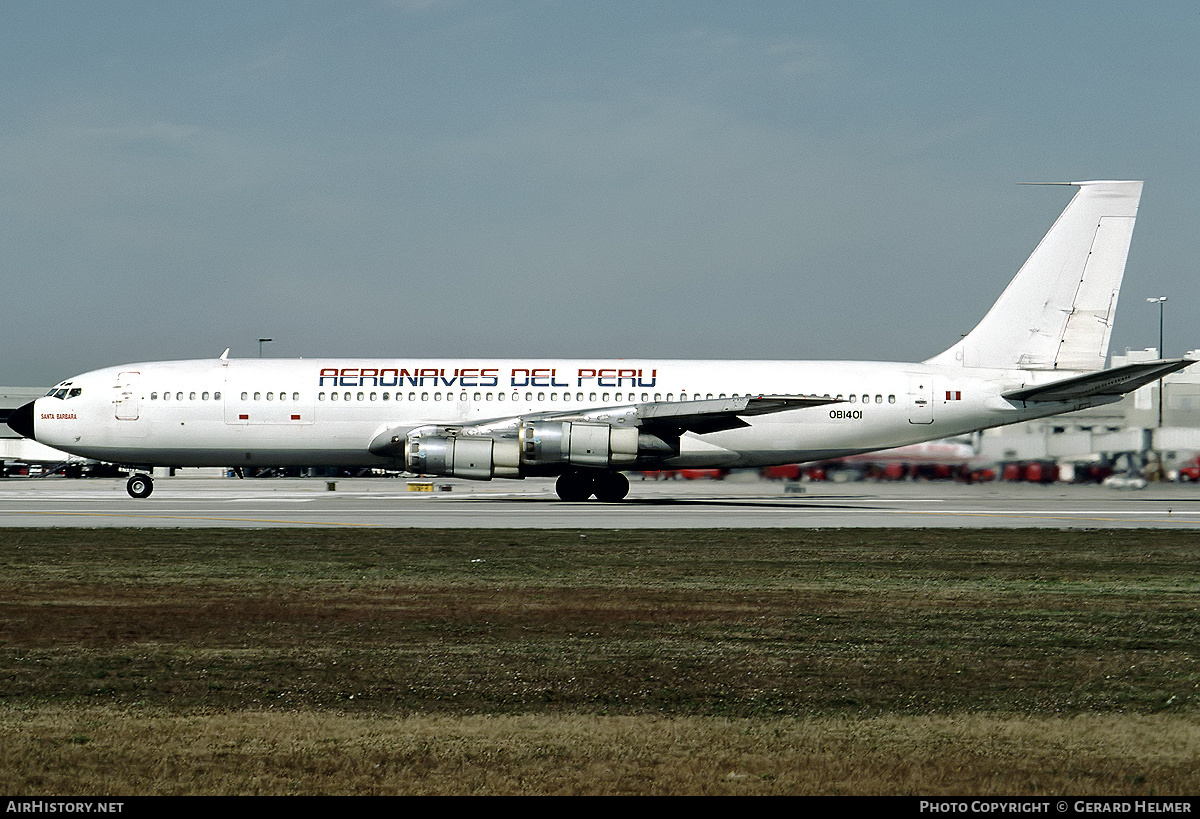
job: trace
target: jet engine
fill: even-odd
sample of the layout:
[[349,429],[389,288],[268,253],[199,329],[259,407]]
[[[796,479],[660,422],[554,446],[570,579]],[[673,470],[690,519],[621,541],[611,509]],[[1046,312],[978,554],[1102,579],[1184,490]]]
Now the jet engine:
[[544,420],[524,423],[519,428],[522,465],[529,471],[543,471],[565,463],[576,466],[606,468],[630,468],[637,460],[639,430],[635,427],[618,427],[601,423]]
[[478,480],[489,480],[494,477],[521,478],[518,442],[514,438],[468,437],[448,434],[445,428],[427,427],[411,431],[405,439],[404,457],[407,471],[419,474],[454,476]]
[[[659,450],[665,447],[657,437],[640,435],[637,427],[617,427],[609,424],[574,421],[538,420],[521,423],[502,437],[473,434],[471,428],[432,426],[412,430],[404,438],[403,456],[406,470],[418,474],[441,475],[480,480],[495,478],[519,478],[529,475],[558,473],[565,466],[587,467],[603,469],[629,469],[638,461],[639,437],[646,438],[650,449]],[[399,436],[392,436],[388,445],[371,448],[374,452],[394,451],[400,440]]]

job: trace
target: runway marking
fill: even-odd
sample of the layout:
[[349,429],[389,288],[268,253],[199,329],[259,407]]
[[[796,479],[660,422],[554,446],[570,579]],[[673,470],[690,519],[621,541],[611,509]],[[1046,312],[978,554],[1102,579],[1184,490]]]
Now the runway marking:
[[[1186,523],[1193,526],[1196,521],[1184,521],[1179,518],[1198,514],[1193,512],[1181,513],[1167,512],[1164,518],[1162,511],[1132,512],[1109,512],[1103,513],[1090,511],[1020,512],[1007,512],[1001,511],[991,512],[979,510],[940,510],[936,511],[906,510],[889,510],[892,514],[920,516],[951,516],[1043,520],[1058,520],[1104,522],[1111,523],[1115,522],[1162,523]],[[1128,517],[1084,517],[1101,514],[1125,515]],[[1139,520],[1131,521],[1133,516],[1147,516]]]
[[[1078,511],[1031,512],[970,510],[940,510],[934,511],[885,509],[871,511],[882,514],[933,517],[973,517],[1043,521],[1059,520],[1077,522],[1084,521],[1101,523],[1194,524],[1195,520],[1181,520],[1200,514],[1195,512],[1174,513],[1150,512],[1113,512],[1103,513],[1090,510]],[[347,522],[304,519],[300,518],[284,519],[264,517],[238,517],[107,512],[103,511],[82,512],[29,510],[25,511],[4,511],[0,513],[7,517],[22,514],[35,514],[48,517],[97,518],[162,521],[167,520],[230,523],[256,523],[272,525],[367,528],[383,528],[395,525],[389,522]],[[795,511],[795,506],[780,506],[781,510]],[[402,510],[389,510],[388,514],[402,514]],[[607,511],[618,511],[620,507],[607,507]],[[571,507],[577,511],[581,506],[576,504]],[[628,516],[623,516],[623,522],[628,521]],[[563,524],[553,524],[552,529]]]
[[317,499],[312,497],[290,498],[256,498],[237,497],[235,498],[214,499],[232,503],[264,502],[277,503],[312,503]]
[[263,523],[322,526],[367,527],[378,527],[383,524],[370,523],[335,522],[312,520],[289,520],[273,519],[171,515],[154,515],[127,513],[101,512],[17,511],[4,511],[5,515],[33,514],[44,516],[120,518],[137,519],[211,521],[241,523]]
[[[1117,515],[1166,514],[1174,516],[1200,516],[1200,510],[1193,510],[1154,509],[1150,510],[1050,510],[1043,512],[1032,510],[1022,513],[1034,515]],[[953,510],[941,509],[936,511],[914,510],[887,510],[899,514],[936,514],[940,515],[953,514],[994,514],[992,510],[973,509]]]

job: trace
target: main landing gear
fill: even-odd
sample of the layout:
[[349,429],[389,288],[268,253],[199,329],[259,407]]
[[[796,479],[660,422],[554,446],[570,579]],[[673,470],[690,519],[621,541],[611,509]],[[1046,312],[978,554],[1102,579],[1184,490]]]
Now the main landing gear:
[[594,494],[601,502],[616,502],[625,498],[629,490],[629,483],[627,478],[620,472],[581,471],[562,474],[556,482],[556,492],[563,501],[580,502],[585,501]]
[[127,480],[127,491],[130,496],[134,498],[146,498],[153,492],[153,480],[150,475],[140,474],[134,474]]

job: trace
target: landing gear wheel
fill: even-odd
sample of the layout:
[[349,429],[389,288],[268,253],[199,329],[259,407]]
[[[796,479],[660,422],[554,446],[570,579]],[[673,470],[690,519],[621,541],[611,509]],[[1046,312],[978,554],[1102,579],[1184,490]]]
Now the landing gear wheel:
[[592,494],[594,490],[592,479],[587,475],[579,473],[567,473],[560,476],[556,483],[556,492],[561,500],[571,502],[582,502],[587,500]]
[[150,476],[142,474],[135,474],[128,479],[127,486],[127,491],[130,496],[134,498],[146,498],[153,492],[153,481]]
[[619,502],[627,496],[629,489],[629,482],[625,475],[619,472],[607,472],[596,476],[594,480],[594,491],[598,500],[604,502]]

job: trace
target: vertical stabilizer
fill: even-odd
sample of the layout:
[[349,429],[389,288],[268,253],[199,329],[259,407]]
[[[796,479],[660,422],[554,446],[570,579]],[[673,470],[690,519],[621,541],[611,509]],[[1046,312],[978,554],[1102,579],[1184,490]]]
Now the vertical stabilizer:
[[1104,368],[1117,302],[1143,183],[1139,181],[1097,181],[1072,183],[1080,189],[982,321],[956,345],[928,361],[935,364],[1012,369],[1092,371]]

